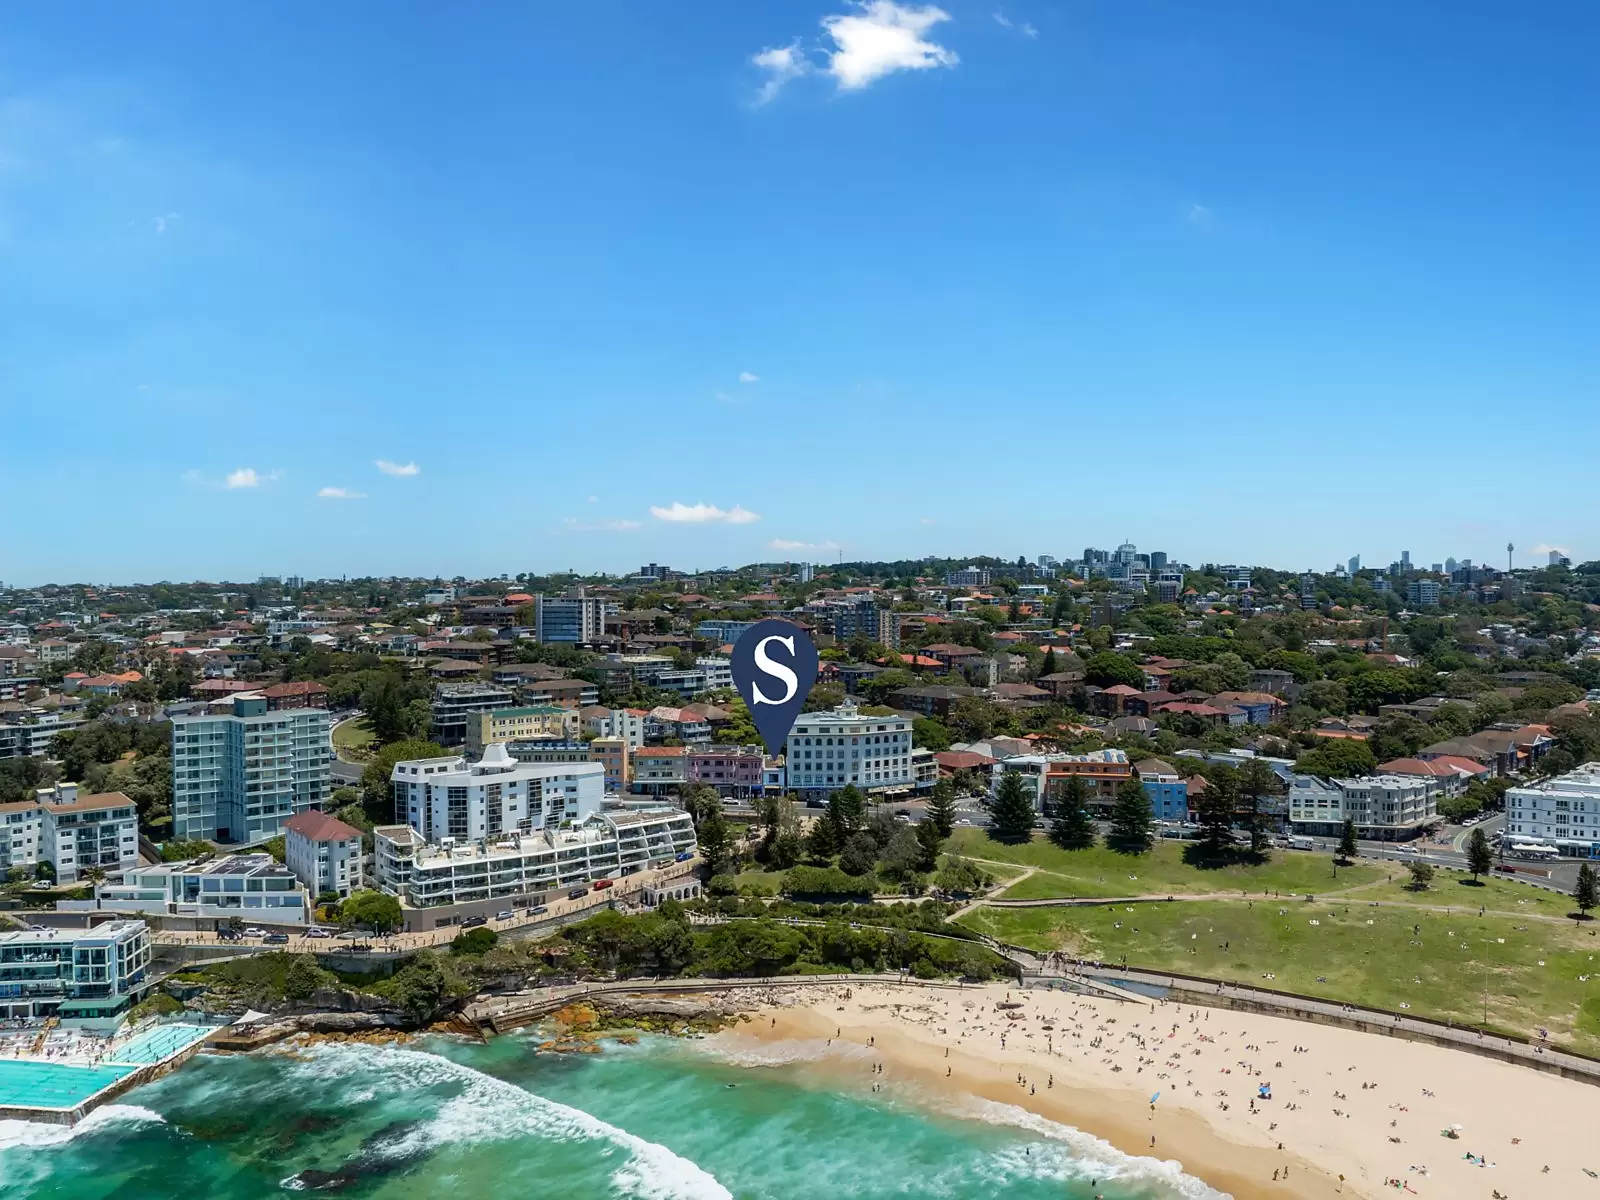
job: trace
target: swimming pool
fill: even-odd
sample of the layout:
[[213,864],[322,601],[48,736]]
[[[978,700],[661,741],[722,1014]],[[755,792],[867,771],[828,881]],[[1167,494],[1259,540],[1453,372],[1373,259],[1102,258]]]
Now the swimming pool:
[[140,1066],[158,1063],[212,1033],[212,1027],[182,1024],[166,1024],[146,1031],[111,1053],[107,1063]]
[[72,1109],[100,1091],[138,1070],[136,1065],[77,1066],[32,1060],[0,1060],[0,1108]]

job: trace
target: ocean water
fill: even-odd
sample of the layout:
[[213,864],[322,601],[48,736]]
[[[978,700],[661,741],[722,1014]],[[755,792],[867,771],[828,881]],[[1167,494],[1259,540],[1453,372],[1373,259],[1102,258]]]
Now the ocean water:
[[925,1200],[1003,1195],[1010,1200],[1068,1200],[1103,1195],[1109,1200],[1206,1200],[1219,1195],[1169,1162],[1126,1156],[1102,1141],[1011,1106],[959,1095],[933,1096],[888,1085],[872,1093],[865,1073],[830,1069],[803,1043],[760,1047],[652,1038],[592,1055],[538,1054],[530,1036],[500,1038],[485,1046],[438,1037],[403,1048],[335,1045],[234,1057],[201,1056],[175,1073],[100,1110],[75,1128],[0,1121],[0,1197],[63,1200],[230,1200],[297,1193],[354,1197],[515,1197],[521,1200],[857,1200],[882,1197]]

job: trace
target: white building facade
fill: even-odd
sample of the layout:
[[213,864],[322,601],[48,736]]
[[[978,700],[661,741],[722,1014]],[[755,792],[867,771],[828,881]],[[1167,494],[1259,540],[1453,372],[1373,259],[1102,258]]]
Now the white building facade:
[[238,919],[247,924],[304,925],[311,905],[305,889],[288,868],[266,853],[136,867],[123,872],[120,878],[96,886],[94,900],[56,902],[59,911],[110,911],[192,919],[197,925]]
[[1506,815],[1505,831],[1508,837],[1531,838],[1554,845],[1563,857],[1600,858],[1600,762],[1591,762],[1563,775],[1528,786],[1509,789],[1505,795]]
[[830,712],[800,714],[786,742],[785,759],[788,787],[800,794],[825,795],[851,784],[866,792],[887,794],[910,791],[915,781],[912,762],[912,720],[901,716],[863,716],[855,705],[847,703]]
[[1354,823],[1358,837],[1368,840],[1398,841],[1416,838],[1438,822],[1436,789],[1431,780],[1414,776],[1384,775],[1335,780],[1296,775],[1290,777],[1288,802],[1290,823],[1293,832],[1321,836],[1337,836],[1347,819]]
[[285,827],[285,864],[314,898],[330,892],[344,898],[363,885],[363,848],[361,831],[323,812],[313,810],[290,817]]
[[138,863],[138,833],[137,810],[133,801],[123,793],[83,794],[75,782],[39,790],[34,800],[0,806],[0,868],[34,871],[40,862],[49,862],[59,883],[77,882],[91,872],[115,873]]
[[518,763],[502,742],[487,747],[481,760],[475,764],[460,756],[398,762],[390,775],[397,815],[430,843],[480,841],[512,833],[527,833],[583,821],[599,811],[605,794],[605,768],[598,762]]
[[142,920],[115,920],[87,929],[32,929],[0,933],[0,1019],[37,1019],[47,1017],[96,1017],[116,1013],[147,988],[151,954],[148,928]]

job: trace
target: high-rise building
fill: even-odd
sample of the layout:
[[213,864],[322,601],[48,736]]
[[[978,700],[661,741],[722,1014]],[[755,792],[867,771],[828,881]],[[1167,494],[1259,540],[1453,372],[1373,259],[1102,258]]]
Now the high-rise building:
[[1300,604],[1303,610],[1317,608],[1316,587],[1315,577],[1309,573],[1305,573],[1300,577],[1299,586]]
[[1348,573],[1353,577],[1358,574],[1361,568],[1361,558],[1359,554],[1353,556],[1348,560],[1347,567]]
[[808,562],[800,562],[797,567],[797,574],[798,580],[801,584],[812,582],[814,578],[814,568],[812,563]]
[[1407,591],[1408,602],[1426,607],[1439,606],[1441,595],[1441,585],[1437,580],[1427,579],[1418,579],[1410,582]]
[[880,606],[872,599],[863,599],[834,609],[834,636],[839,643],[846,643],[859,635],[895,650],[899,645],[899,614]]
[[1400,566],[1402,573],[1409,573],[1412,568],[1410,550],[1403,550],[1400,559]]
[[1132,565],[1137,559],[1137,548],[1132,542],[1125,542],[1117,548],[1113,560],[1124,565]]
[[288,818],[299,812],[323,808],[331,792],[331,718],[326,707],[275,708],[262,692],[244,692],[216,704],[205,714],[172,718],[173,835],[180,840],[214,839],[221,842],[257,842],[280,834]]
[[605,599],[586,596],[580,588],[572,594],[561,596],[547,596],[540,594],[535,597],[535,639],[541,643],[583,644],[597,641],[604,636]]
[[483,840],[504,834],[559,829],[564,822],[580,823],[599,811],[604,797],[604,768],[599,762],[518,763],[501,742],[488,746],[479,762],[473,763],[463,756],[398,762],[390,775],[397,815],[430,842]]
[[906,717],[861,715],[854,704],[847,703],[832,711],[804,714],[798,718],[786,744],[787,785],[802,794],[829,794],[851,783],[869,793],[908,791],[913,783],[911,763],[912,721]]
[[1445,573],[1453,575],[1457,569],[1458,563],[1455,558],[1451,557],[1445,560],[1444,569]]
[[1055,556],[1047,554],[1038,555],[1036,562],[1040,567],[1052,567],[1058,564],[1058,560]]
[[1163,570],[1167,565],[1169,561],[1169,557],[1166,552],[1156,551],[1152,551],[1148,557],[1148,564],[1151,571],[1157,573]]

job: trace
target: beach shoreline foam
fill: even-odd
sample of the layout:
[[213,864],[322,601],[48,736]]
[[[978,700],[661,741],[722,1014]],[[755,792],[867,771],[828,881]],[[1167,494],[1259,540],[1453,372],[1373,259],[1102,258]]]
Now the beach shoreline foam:
[[960,989],[866,984],[789,989],[771,994],[752,1022],[709,1039],[707,1049],[751,1069],[806,1060],[856,1086],[898,1087],[926,1109],[1029,1127],[1042,1138],[1075,1132],[1137,1159],[1139,1171],[1181,1190],[1180,1172],[1241,1200],[1289,1197],[1412,1195],[1442,1198],[1581,1194],[1589,1186],[1585,1114],[1598,1099],[1592,1086],[1451,1050],[1273,1017],[1182,1004],[1107,1000],[1067,993],[993,985]]

